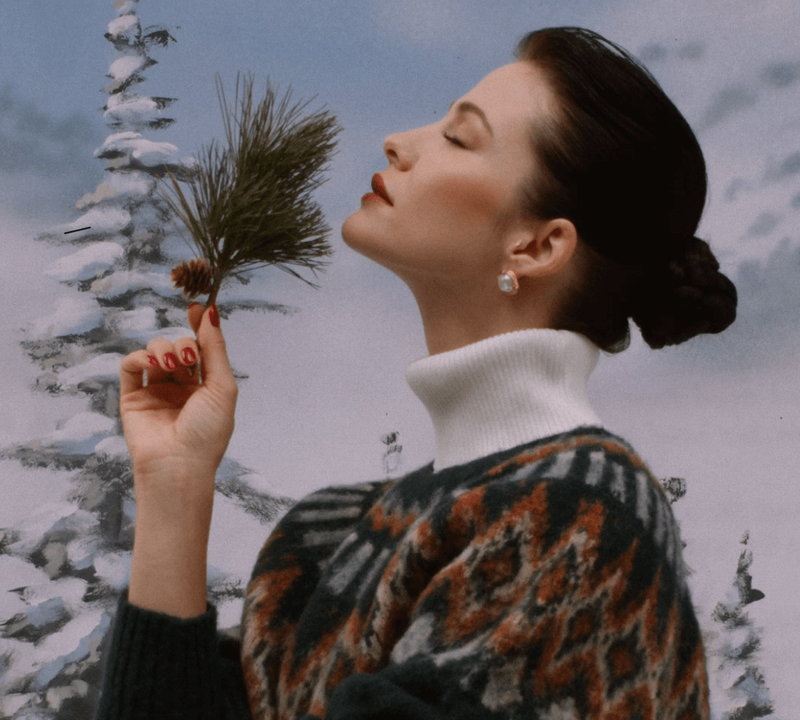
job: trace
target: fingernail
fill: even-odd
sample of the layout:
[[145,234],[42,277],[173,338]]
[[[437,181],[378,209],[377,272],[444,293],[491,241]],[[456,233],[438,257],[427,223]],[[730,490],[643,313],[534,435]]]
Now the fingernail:
[[212,304],[209,308],[209,319],[212,325],[213,326],[218,328],[220,325],[219,316],[217,308],[215,304]]
[[196,363],[196,355],[194,351],[190,348],[185,348],[182,352],[182,356],[184,364],[189,365]]
[[178,362],[177,356],[172,353],[166,353],[164,357],[164,363],[169,370],[173,370],[177,368]]
[[159,365],[158,360],[155,356],[151,355],[148,355],[148,361],[151,367],[156,367]]

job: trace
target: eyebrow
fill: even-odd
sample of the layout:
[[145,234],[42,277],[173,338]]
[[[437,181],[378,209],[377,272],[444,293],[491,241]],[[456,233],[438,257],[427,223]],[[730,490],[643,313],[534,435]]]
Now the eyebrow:
[[455,105],[457,113],[461,114],[469,112],[475,114],[480,120],[490,135],[493,135],[493,131],[483,110],[472,102],[467,100],[464,100],[457,103],[454,102],[450,104],[449,109],[450,111]]

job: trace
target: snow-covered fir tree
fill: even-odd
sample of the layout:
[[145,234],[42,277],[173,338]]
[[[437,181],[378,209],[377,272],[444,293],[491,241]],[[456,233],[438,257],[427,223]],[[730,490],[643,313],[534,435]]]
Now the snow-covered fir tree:
[[740,542],[744,547],[740,553],[733,583],[725,599],[717,604],[712,613],[715,629],[706,634],[708,667],[711,684],[712,717],[716,720],[754,720],[758,718],[775,718],[771,696],[763,672],[759,669],[758,656],[761,643],[762,630],[756,627],[745,608],[752,603],[764,599],[764,593],[752,587],[752,577],[749,570],[753,560],[752,552],[746,547],[750,536],[746,531]]
[[[175,41],[167,28],[141,25],[137,10],[138,0],[118,0],[106,36],[119,55],[109,66],[105,119],[112,131],[94,154],[106,164],[103,182],[76,203],[79,218],[42,236],[46,240],[75,247],[46,273],[68,289],[51,314],[36,321],[25,331],[24,349],[41,370],[33,389],[56,396],[70,395],[85,398],[83,411],[62,421],[48,435],[2,450],[2,457],[19,460],[21,483],[27,466],[70,471],[62,501],[0,531],[0,575],[17,583],[0,623],[0,718],[86,720],[92,716],[101,679],[103,641],[110,627],[119,591],[127,585],[135,508],[130,465],[118,417],[118,370],[121,357],[157,336],[174,339],[186,334],[186,302],[172,289],[168,273],[177,260],[185,259],[186,245],[174,236],[168,210],[155,191],[157,180],[167,169],[180,178],[191,172],[191,162],[179,159],[176,145],[151,140],[144,135],[167,127],[174,121],[163,114],[174,98],[150,97],[138,91],[145,70],[156,63],[150,53]],[[226,459],[218,475],[218,502],[269,526],[292,501],[255,490],[262,480],[236,462]],[[210,597],[219,606],[236,605],[243,593],[243,579],[209,567]],[[248,296],[243,285],[218,307],[223,317],[238,309],[287,310],[281,306]]]
[[394,431],[381,436],[381,441],[384,448],[382,456],[382,462],[384,473],[387,478],[396,477],[401,474],[402,464],[402,453],[403,447],[399,440],[399,432]]

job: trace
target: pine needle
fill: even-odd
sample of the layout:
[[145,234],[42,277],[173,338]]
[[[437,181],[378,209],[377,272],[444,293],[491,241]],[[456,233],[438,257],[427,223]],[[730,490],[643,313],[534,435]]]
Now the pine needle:
[[268,81],[265,97],[256,103],[253,94],[254,76],[237,77],[234,106],[229,108],[220,78],[216,77],[218,97],[223,118],[227,148],[215,141],[200,150],[189,184],[189,198],[175,176],[169,172],[170,182],[160,189],[160,195],[187,229],[200,256],[211,269],[212,279],[208,302],[214,302],[221,286],[227,278],[258,267],[272,265],[312,285],[294,267],[306,268],[314,274],[324,269],[331,252],[327,239],[330,229],[311,194],[322,184],[341,129],[335,116],[324,109],[305,115],[309,102],[291,103],[291,88],[279,99],[275,88]]

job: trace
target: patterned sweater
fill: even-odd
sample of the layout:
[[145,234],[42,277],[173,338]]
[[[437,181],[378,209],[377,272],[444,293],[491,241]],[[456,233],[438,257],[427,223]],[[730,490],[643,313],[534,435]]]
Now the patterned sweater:
[[361,720],[526,719],[686,720],[708,718],[707,681],[701,636],[685,580],[678,531],[665,495],[642,461],[625,442],[600,428],[581,428],[437,471],[429,465],[398,480],[320,490],[301,501],[280,521],[261,551],[247,591],[241,646],[215,638],[213,606],[202,618],[179,620],[133,607],[121,600],[98,718],[221,718]]

